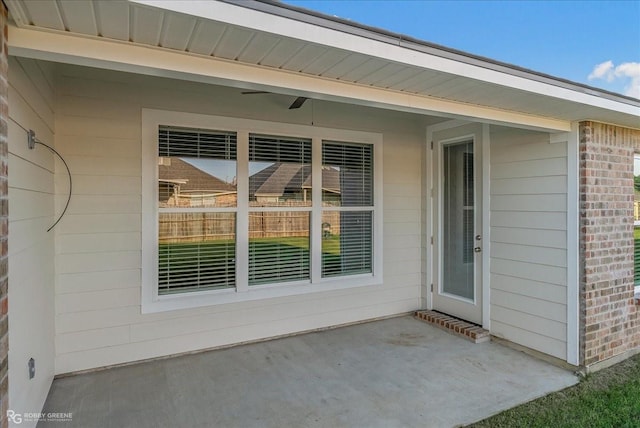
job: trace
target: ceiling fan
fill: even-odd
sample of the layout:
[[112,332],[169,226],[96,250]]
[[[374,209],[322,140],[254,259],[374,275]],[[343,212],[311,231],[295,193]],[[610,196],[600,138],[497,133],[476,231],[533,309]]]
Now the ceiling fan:
[[[289,109],[297,109],[301,107],[309,98],[300,96],[299,95],[292,103],[288,108]],[[272,93],[273,92],[265,91],[244,91],[240,93],[243,95],[268,94]]]

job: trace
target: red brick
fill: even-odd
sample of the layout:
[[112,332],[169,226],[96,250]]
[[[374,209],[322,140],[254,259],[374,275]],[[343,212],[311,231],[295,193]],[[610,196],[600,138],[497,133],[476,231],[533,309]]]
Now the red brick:
[[580,299],[581,317],[580,360],[583,365],[589,365],[640,346],[640,335],[637,328],[628,328],[638,325],[638,316],[633,296],[634,281],[633,240],[633,166],[634,152],[640,152],[640,131],[592,122],[581,122],[580,127],[580,247],[582,271],[580,277]]

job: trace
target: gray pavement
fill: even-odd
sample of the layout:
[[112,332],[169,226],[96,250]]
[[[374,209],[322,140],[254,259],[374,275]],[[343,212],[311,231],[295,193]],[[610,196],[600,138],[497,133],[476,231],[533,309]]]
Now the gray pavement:
[[236,427],[240,428],[261,427],[451,427],[476,421],[516,405],[577,383],[577,378],[570,372],[494,342],[474,344],[407,316],[264,342],[144,363],[58,379],[54,381],[43,412],[72,412],[72,422],[40,422],[37,427],[137,427]]

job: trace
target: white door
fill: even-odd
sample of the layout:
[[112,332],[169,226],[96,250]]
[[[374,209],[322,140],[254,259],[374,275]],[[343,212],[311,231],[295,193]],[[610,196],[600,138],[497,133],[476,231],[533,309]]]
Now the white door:
[[482,324],[482,214],[481,203],[482,199],[480,135],[475,133],[459,135],[464,129],[433,132],[434,150],[433,156],[434,168],[434,267],[433,309],[478,324]]

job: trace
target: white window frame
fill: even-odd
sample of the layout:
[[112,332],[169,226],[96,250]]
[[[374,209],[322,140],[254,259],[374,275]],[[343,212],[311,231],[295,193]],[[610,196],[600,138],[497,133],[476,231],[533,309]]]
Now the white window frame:
[[[348,130],[181,112],[150,109],[142,109],[142,267],[141,313],[150,313],[232,303],[366,286],[382,285],[383,280],[383,139],[380,133]],[[237,188],[238,196],[236,225],[236,288],[161,295],[158,294],[158,170],[157,166],[158,148],[158,129],[160,125],[237,132]],[[312,139],[312,197],[310,245],[311,281],[277,283],[248,287],[248,216],[242,214],[250,211],[248,193],[248,134],[263,134]],[[321,278],[322,226],[322,144],[324,140],[372,144],[374,153],[374,172],[373,239],[372,273]]]

